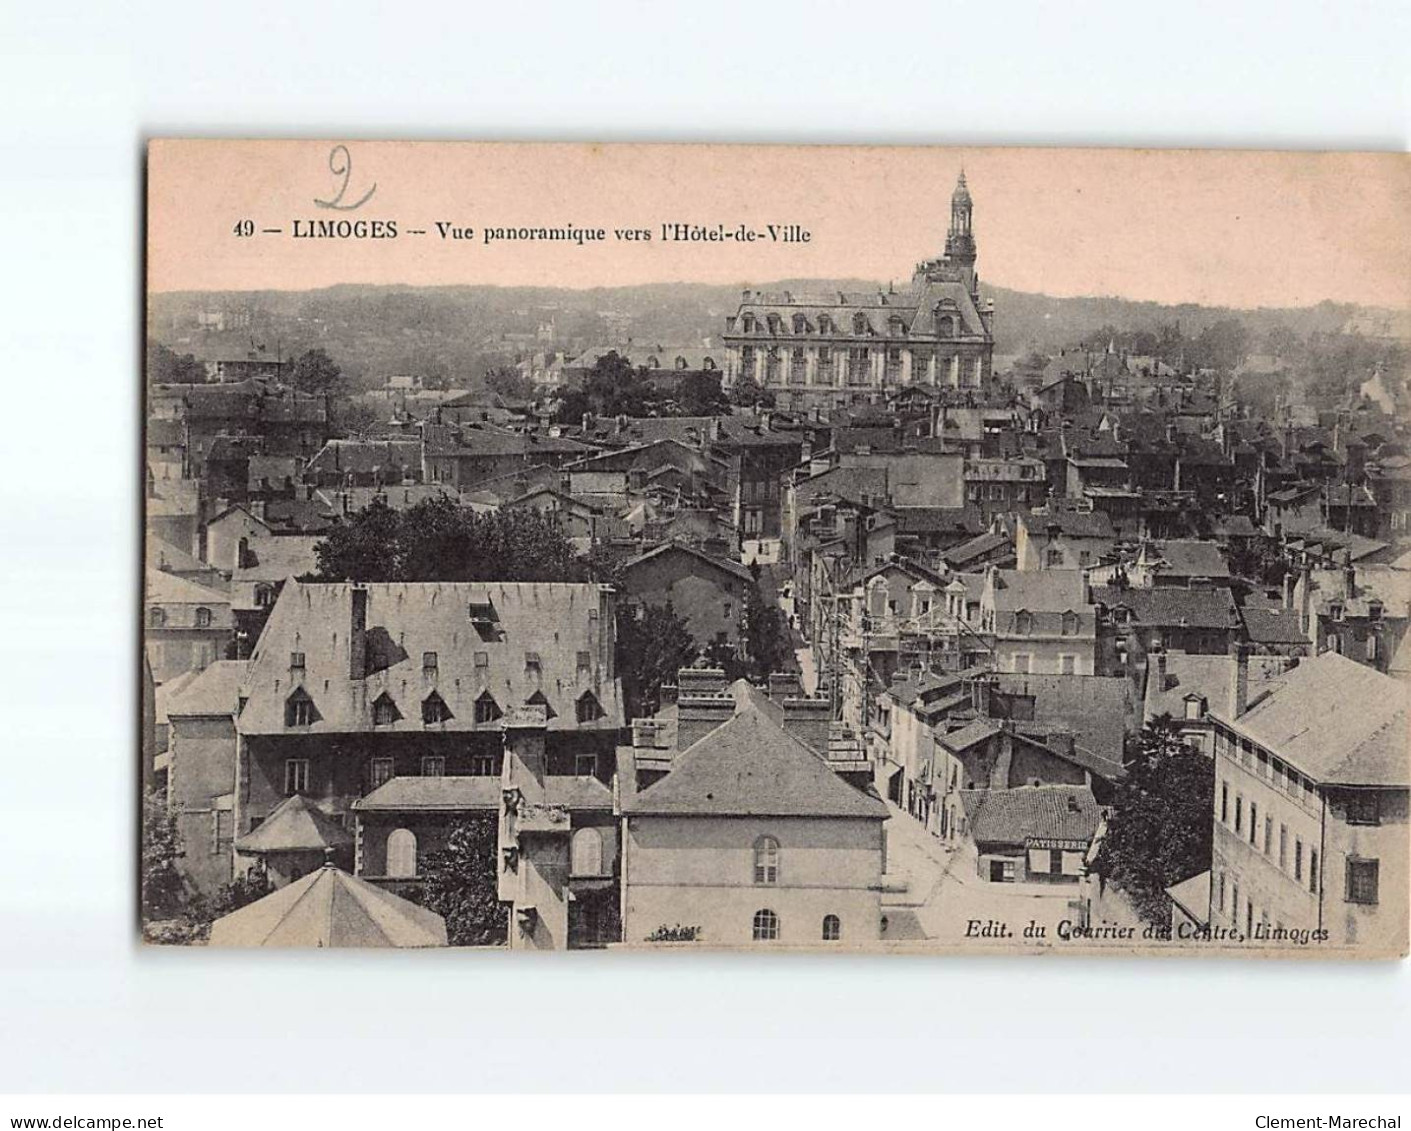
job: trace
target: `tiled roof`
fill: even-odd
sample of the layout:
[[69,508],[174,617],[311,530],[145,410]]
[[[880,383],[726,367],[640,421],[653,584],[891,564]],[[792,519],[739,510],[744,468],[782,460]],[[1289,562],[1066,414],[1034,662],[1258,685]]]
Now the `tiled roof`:
[[[1285,675],[1277,688],[1230,725],[1316,781],[1327,784],[1401,786],[1411,784],[1406,684],[1336,653],[1330,651],[1306,660]],[[1224,720],[1225,712],[1213,711]]]
[[859,790],[839,777],[812,749],[790,734],[764,710],[751,702],[675,758],[669,775],[622,802],[625,815],[771,816],[858,818],[884,821],[889,813],[884,803],[874,795]]
[[342,847],[352,843],[352,836],[341,824],[318,809],[301,794],[296,794],[285,799],[252,831],[236,840],[234,846],[238,852],[249,854],[288,851],[305,851]]
[[1229,574],[1224,557],[1216,543],[1196,540],[1170,540],[1148,545],[1145,549],[1148,562],[1158,563],[1158,572],[1181,577],[1227,578]]
[[954,568],[962,568],[978,559],[982,558],[1004,549],[1013,550],[1010,538],[1004,533],[985,533],[949,549],[943,552],[942,556],[947,564]]
[[1033,697],[1034,703],[1033,718],[1039,725],[1049,727],[1059,722],[1073,732],[1076,745],[1084,747],[1108,763],[1122,764],[1124,738],[1129,724],[1134,726],[1136,709],[1131,684],[1125,677],[1052,674],[995,673],[992,677],[996,691],[1007,695]]
[[1190,589],[1175,587],[1145,589],[1104,586],[1093,588],[1094,600],[1112,610],[1129,608],[1136,623],[1152,626],[1222,629],[1239,627],[1238,611],[1229,590],[1223,587]]
[[215,921],[210,934],[210,946],[359,947],[426,947],[447,945],[446,925],[442,916],[331,866],[325,866],[253,903]]
[[241,684],[248,669],[248,660],[221,660],[213,662],[182,686],[180,690],[165,701],[167,716],[234,716],[238,709]]
[[1001,733],[1001,727],[989,719],[975,719],[959,729],[943,733],[937,730],[937,737],[951,751],[960,752]]
[[[507,582],[367,583],[367,676],[351,679],[350,644],[354,585],[286,582],[252,656],[240,726],[243,733],[285,733],[285,701],[297,685],[314,702],[315,722],[293,733],[371,732],[374,702],[385,693],[402,717],[375,728],[380,732],[497,730],[497,723],[475,724],[475,700],[488,692],[502,713],[541,690],[552,708],[549,730],[616,730],[623,724],[619,687],[604,658],[612,636],[612,609],[600,587],[590,584]],[[435,689],[453,716],[433,725],[422,722],[422,702]],[[596,697],[603,717],[581,724],[576,721],[576,701],[587,691]],[[291,670],[290,654],[301,654],[305,667]],[[588,667],[578,667],[579,653],[587,654]],[[423,663],[426,654],[435,654],[435,667]]]
[[689,545],[681,543],[663,543],[621,564],[620,571],[625,574],[646,563],[654,561],[669,554],[685,555],[698,561],[706,568],[712,568],[730,574],[738,580],[753,583],[752,575],[746,567],[737,562],[711,556]]
[[329,440],[310,462],[308,469],[311,473],[353,474],[370,474],[374,472],[411,467],[420,470],[422,462],[422,445],[420,440],[340,440]]
[[1248,639],[1253,644],[1278,645],[1308,643],[1308,634],[1300,629],[1298,613],[1280,608],[1254,608],[1247,606],[1240,609]]
[[1050,840],[1092,842],[1100,822],[1100,811],[1090,789],[1067,786],[1026,786],[999,790],[963,790],[960,795],[970,826],[970,836],[977,843],[1017,845],[1033,840]]

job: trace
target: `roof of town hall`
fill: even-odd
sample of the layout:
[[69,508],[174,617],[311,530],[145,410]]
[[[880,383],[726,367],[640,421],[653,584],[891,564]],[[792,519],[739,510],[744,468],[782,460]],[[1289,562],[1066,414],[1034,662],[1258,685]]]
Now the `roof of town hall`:
[[1321,784],[1407,787],[1411,782],[1411,749],[1408,745],[1408,709],[1405,683],[1332,651],[1307,659],[1283,676],[1267,696],[1233,721],[1224,710],[1213,709],[1213,715]]
[[[372,732],[374,704],[385,696],[394,704],[396,720],[376,725],[379,733],[497,730],[499,723],[475,723],[475,701],[488,693],[501,713],[541,692],[549,709],[550,731],[615,731],[623,724],[619,682],[599,660],[604,632],[612,634],[611,612],[603,613],[603,589],[595,584],[547,582],[441,582],[309,583],[287,580],[251,658],[239,728],[244,734],[279,734],[292,732],[285,724],[285,703],[296,686],[313,702],[314,722],[293,733]],[[353,589],[366,591],[366,677],[351,679],[350,648]],[[423,723],[422,703],[434,690],[451,714],[442,722]],[[590,691],[601,708],[600,718],[576,722],[576,701]],[[587,653],[588,667],[579,667],[579,653]],[[302,669],[290,663],[295,654],[303,660]]]
[[882,800],[847,783],[801,740],[793,736],[751,696],[737,696],[736,714],[675,757],[669,775],[622,802],[622,811],[629,816],[749,816],[886,819],[890,813]]

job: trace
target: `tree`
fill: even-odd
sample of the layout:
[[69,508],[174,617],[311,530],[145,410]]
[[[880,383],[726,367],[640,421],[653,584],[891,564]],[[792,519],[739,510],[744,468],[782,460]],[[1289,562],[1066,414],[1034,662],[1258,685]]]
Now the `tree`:
[[730,390],[729,399],[733,405],[750,408],[765,407],[774,408],[775,400],[774,394],[766,390],[751,376],[745,375],[737,379]]
[[445,919],[449,944],[455,946],[486,946],[503,945],[507,938],[507,910],[498,900],[498,855],[496,818],[486,815],[468,817],[453,828],[444,849],[425,854],[421,903]]
[[449,498],[437,497],[398,512],[379,500],[331,530],[314,548],[318,567],[315,580],[402,581],[587,581],[588,569],[552,518],[528,509],[478,514]]
[[723,391],[719,374],[705,371],[696,371],[688,374],[682,378],[678,386],[676,400],[681,414],[687,416],[710,416],[730,413],[730,400]]
[[158,341],[149,340],[147,348],[147,376],[150,384],[179,384],[204,383],[209,379],[205,367],[191,354],[179,355]]
[[623,601],[619,606],[616,620],[617,640],[617,672],[622,682],[627,717],[632,718],[654,714],[660,708],[660,687],[675,680],[678,670],[693,663],[698,653],[698,647],[686,624],[675,612],[670,604],[638,606]]
[[777,606],[767,603],[757,584],[749,587],[745,609],[746,651],[752,676],[759,681],[766,680],[770,674],[789,670],[793,663],[793,652],[784,614]]
[[318,348],[308,350],[293,360],[289,373],[289,383],[298,390],[313,393],[335,392],[341,387],[342,371],[324,349]]
[[1126,894],[1146,923],[1163,927],[1170,923],[1170,899],[1165,889],[1211,867],[1214,777],[1211,759],[1181,743],[1170,717],[1162,714],[1148,723],[1129,745],[1125,778],[1114,788],[1113,811],[1092,867]]
[[184,911],[186,891],[185,883],[179,869],[179,861],[183,853],[175,812],[170,808],[163,793],[153,789],[144,794],[142,820],[142,869],[140,895],[144,922],[177,918]]
[[485,377],[485,385],[488,390],[512,401],[526,401],[532,399],[534,395],[533,383],[530,378],[512,366],[498,366],[487,370]]

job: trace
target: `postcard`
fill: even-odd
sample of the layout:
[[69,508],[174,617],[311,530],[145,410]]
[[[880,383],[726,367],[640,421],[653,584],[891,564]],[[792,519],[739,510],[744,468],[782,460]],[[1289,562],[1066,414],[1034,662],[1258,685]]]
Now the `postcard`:
[[1411,156],[1362,153],[156,139],[148,147],[144,415],[140,923],[148,944],[947,954],[1064,954],[1388,958],[1408,952],[1408,677],[1411,649]]

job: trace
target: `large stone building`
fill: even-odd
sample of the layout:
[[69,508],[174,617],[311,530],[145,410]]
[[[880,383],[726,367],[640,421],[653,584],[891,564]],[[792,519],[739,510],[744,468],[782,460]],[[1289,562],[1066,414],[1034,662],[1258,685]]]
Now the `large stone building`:
[[980,299],[972,221],[972,201],[962,172],[952,197],[950,226],[943,256],[918,263],[908,290],[859,293],[836,292],[815,296],[745,291],[737,313],[727,319],[724,385],[728,388],[746,377],[773,391],[782,407],[833,407],[881,395],[884,390],[910,385],[979,389],[990,377],[993,351],[993,303]]

